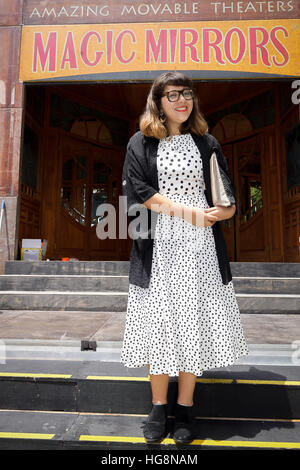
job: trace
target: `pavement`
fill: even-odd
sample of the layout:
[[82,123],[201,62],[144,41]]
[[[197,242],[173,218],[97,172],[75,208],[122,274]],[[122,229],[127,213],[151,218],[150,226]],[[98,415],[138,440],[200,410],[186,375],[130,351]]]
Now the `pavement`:
[[[83,340],[98,341],[110,341],[119,342],[123,340],[126,316],[126,312],[101,312],[77,311],[0,310],[0,333],[2,339],[70,341],[79,341]],[[240,314],[247,342],[251,344],[290,344],[296,341],[300,341],[300,315],[295,314]]]

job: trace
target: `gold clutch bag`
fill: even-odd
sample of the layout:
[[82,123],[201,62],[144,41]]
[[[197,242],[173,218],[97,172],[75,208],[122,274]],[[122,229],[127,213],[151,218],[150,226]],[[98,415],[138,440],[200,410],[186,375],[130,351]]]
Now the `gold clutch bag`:
[[219,166],[216,154],[217,153],[213,152],[210,159],[210,170],[211,188],[212,198],[214,206],[218,205],[223,206],[229,206],[235,203],[235,199],[232,193],[231,188],[231,181],[226,174]]

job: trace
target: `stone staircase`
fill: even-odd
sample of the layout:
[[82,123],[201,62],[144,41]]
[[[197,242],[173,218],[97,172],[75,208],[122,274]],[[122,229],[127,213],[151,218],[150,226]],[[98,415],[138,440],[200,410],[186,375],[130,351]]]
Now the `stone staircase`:
[[[50,261],[31,262],[23,261],[7,261],[5,265],[5,273],[0,276],[0,310],[62,310],[103,311],[118,312],[126,310],[127,301],[129,261],[70,262]],[[300,263],[241,263],[231,263],[234,288],[241,313],[294,313],[300,313]]]
[[[151,385],[147,368],[126,368],[119,362],[120,342],[98,341],[96,350],[80,350],[80,341],[11,340],[0,340],[0,449],[67,450],[102,450],[117,456],[120,450],[129,451],[145,450],[150,454],[155,452],[187,450],[260,449],[300,449],[300,356],[291,344],[250,344],[250,355],[231,366],[206,371],[197,380],[194,397],[197,435],[192,443],[186,446],[177,446],[172,438],[172,430],[178,385],[178,377],[170,377],[168,401],[168,436],[159,444],[147,444],[144,439],[142,425],[151,409]],[[0,308],[3,312],[20,310],[53,312],[59,310],[67,316],[69,312],[110,312],[115,315],[126,310],[129,262],[37,262],[11,261],[6,263],[5,272],[0,278]],[[286,321],[300,313],[300,263],[231,263],[234,286],[241,313],[249,314],[255,323],[260,313],[277,317],[286,314]],[[1,346],[5,353],[1,355]]]

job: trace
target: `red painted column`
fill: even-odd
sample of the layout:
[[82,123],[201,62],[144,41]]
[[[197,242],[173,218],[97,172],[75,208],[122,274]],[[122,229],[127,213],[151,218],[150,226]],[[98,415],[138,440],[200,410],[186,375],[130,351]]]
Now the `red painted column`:
[[0,97],[0,208],[4,200],[6,210],[3,215],[0,237],[0,273],[4,272],[5,260],[11,260],[16,259],[18,246],[18,212],[20,193],[20,159],[23,105],[23,83],[19,81],[20,42],[21,38],[23,0],[10,0],[10,2],[5,2],[0,14]]

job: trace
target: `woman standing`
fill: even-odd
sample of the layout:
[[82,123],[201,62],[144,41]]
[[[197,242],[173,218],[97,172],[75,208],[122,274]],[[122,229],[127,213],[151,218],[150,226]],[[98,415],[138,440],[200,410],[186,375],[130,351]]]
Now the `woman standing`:
[[[224,367],[234,363],[240,356],[248,353],[226,253],[220,247],[220,233],[212,227],[221,220],[230,219],[235,213],[235,190],[225,159],[215,138],[209,134],[207,124],[200,111],[192,82],[186,75],[178,72],[167,72],[156,78],[149,93],[146,109],[140,120],[140,129],[129,141],[123,172],[123,190],[130,200],[141,204],[156,216],[153,244],[148,239],[134,245],[130,260],[130,278],[124,338],[120,361],[127,367],[142,367],[148,364],[152,393],[152,408],[144,428],[144,436],[147,442],[158,442],[166,435],[167,397],[170,376],[178,376],[178,395],[175,410],[175,424],[173,436],[176,443],[189,443],[194,437],[193,400],[196,378],[206,370],[217,367]],[[209,207],[206,194],[211,194],[206,170],[209,157],[204,150],[204,143],[214,142],[214,149],[219,149],[218,159],[230,184],[225,185],[225,190],[232,203],[229,207],[222,206]]]

